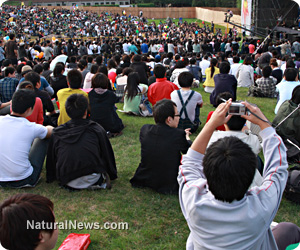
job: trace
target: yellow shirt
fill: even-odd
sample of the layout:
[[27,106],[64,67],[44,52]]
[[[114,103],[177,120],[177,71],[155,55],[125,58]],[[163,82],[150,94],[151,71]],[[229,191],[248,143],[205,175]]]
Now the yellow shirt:
[[214,79],[213,78],[215,75],[220,73],[219,68],[215,67],[215,71],[214,72],[213,77],[211,77],[211,69],[210,67],[205,70],[206,78],[205,82],[203,84],[204,86],[211,87],[215,87]]
[[63,124],[72,119],[67,115],[65,107],[65,104],[68,97],[73,94],[81,94],[87,97],[88,99],[88,94],[85,92],[79,89],[63,88],[65,89],[62,89],[57,92],[57,96],[60,108],[60,114],[58,118],[58,126]]

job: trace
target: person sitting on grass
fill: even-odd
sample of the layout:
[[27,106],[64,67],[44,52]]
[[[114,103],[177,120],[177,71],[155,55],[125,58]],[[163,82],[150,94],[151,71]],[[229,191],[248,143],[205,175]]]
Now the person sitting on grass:
[[36,98],[34,91],[25,89],[20,89],[14,93],[11,106],[12,110],[11,115],[3,116],[0,117],[0,129],[2,132],[0,135],[1,144],[0,149],[0,187],[12,187],[16,188],[27,187],[34,187],[38,182],[43,165],[47,149],[48,141],[43,139],[50,137],[53,127],[49,126],[45,127],[28,121],[26,117],[31,115],[35,106]]
[[171,100],[176,103],[180,115],[180,119],[179,123],[178,128],[184,129],[189,128],[191,133],[195,132],[198,128],[200,123],[199,114],[200,116],[200,109],[203,105],[203,102],[201,94],[190,89],[193,83],[194,77],[192,73],[188,72],[182,72],[178,78],[178,82],[181,88],[180,90],[176,90],[171,93]]
[[0,239],[1,245],[7,249],[14,250],[30,249],[31,250],[49,250],[54,249],[58,238],[58,230],[55,226],[54,204],[47,198],[37,194],[24,193],[14,195],[3,201],[0,207]]
[[71,119],[68,115],[65,109],[65,103],[68,97],[73,94],[81,94],[88,98],[88,94],[80,89],[82,80],[82,74],[77,69],[73,69],[68,72],[67,77],[67,83],[69,87],[70,88],[65,88],[61,89],[57,92],[57,96],[60,108],[60,113],[58,119],[58,126],[63,124],[70,120]]
[[225,103],[220,104],[209,121],[204,127],[188,151],[183,157],[178,176],[180,205],[191,232],[186,243],[186,250],[197,249],[284,249],[289,245],[300,242],[300,229],[292,223],[279,223],[272,231],[270,225],[276,214],[285,188],[288,175],[288,164],[286,158],[286,149],[281,139],[267,121],[260,109],[245,102],[243,104],[252,112],[241,117],[259,126],[261,130],[260,135],[263,140],[265,162],[262,185],[248,189],[253,180],[257,163],[256,156],[248,145],[235,137],[225,137],[216,141],[207,149],[209,140],[217,127],[228,122],[231,116],[227,115],[231,103],[231,99]]
[[160,193],[169,194],[178,194],[178,184],[176,179],[181,158],[181,153],[186,153],[191,143],[189,136],[189,128],[185,131],[178,129],[177,128],[180,116],[175,103],[167,99],[159,100],[154,107],[153,114],[156,125],[145,124],[140,131],[141,153],[141,161],[133,177],[130,181],[133,187],[149,187]]
[[106,188],[110,188],[110,180],[117,179],[117,172],[113,150],[109,140],[103,127],[91,120],[87,119],[88,99],[84,96],[80,94],[73,94],[67,98],[65,106],[66,111],[71,120],[64,124],[54,129],[49,145],[48,149],[46,165],[47,173],[47,182],[51,182],[56,179],[58,180],[60,185],[73,189],[83,189],[88,188],[93,189]]
[[266,65],[262,70],[263,77],[260,78],[256,80],[255,84],[252,86],[250,86],[248,95],[252,96],[265,97],[273,98],[276,97],[276,88],[277,80],[275,77],[271,76],[272,70],[271,66]]

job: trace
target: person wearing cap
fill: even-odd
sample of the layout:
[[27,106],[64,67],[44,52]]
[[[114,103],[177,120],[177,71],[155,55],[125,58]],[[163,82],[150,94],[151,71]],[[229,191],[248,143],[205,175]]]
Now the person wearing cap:
[[12,67],[6,67],[4,71],[4,74],[5,78],[1,79],[0,82],[0,90],[1,102],[4,103],[8,102],[11,100],[14,93],[18,84],[18,80],[16,78],[15,73],[15,69]]

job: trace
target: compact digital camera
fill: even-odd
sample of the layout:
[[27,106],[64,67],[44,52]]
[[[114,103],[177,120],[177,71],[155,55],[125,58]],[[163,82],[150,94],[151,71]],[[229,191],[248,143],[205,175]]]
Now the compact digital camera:
[[230,105],[229,109],[228,114],[233,115],[245,115],[247,111],[247,109],[243,104],[235,102],[234,102]]

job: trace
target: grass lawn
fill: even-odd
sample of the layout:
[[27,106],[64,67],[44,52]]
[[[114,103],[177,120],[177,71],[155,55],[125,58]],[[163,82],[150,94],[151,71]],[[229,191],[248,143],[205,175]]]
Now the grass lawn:
[[[183,18],[183,22],[187,21],[189,24],[192,23],[197,22],[202,29],[203,25],[204,27],[203,20],[192,18]],[[164,23],[166,22],[166,19],[153,19],[155,20],[148,19],[148,21],[150,24],[153,20],[157,26],[160,22],[161,20],[163,24]],[[215,30],[217,29],[221,29],[223,34],[225,33],[225,31],[226,27],[215,23]],[[177,25],[179,20],[180,19],[172,19],[173,22]],[[204,21],[206,26],[209,25],[210,28],[212,23]]]
[[[56,182],[49,184],[45,183],[45,169],[42,173],[42,179],[36,188],[19,190],[13,189],[1,189],[0,196],[0,201],[14,194],[26,192],[36,193],[50,198],[55,203],[55,209],[56,221],[61,222],[67,220],[76,220],[79,222],[99,222],[101,225],[106,222],[128,222],[129,230],[60,230],[58,241],[55,249],[57,249],[70,232],[83,233],[90,233],[92,242],[88,249],[98,250],[104,249],[185,249],[185,245],[189,232],[187,225],[181,212],[177,196],[162,195],[154,192],[148,189],[135,189],[131,187],[129,180],[133,175],[140,161],[140,154],[139,131],[142,125],[148,123],[154,123],[153,118],[147,118],[128,116],[122,113],[118,113],[126,126],[123,136],[111,139],[115,154],[117,165],[119,178],[113,182],[112,190],[71,192],[60,188]],[[247,99],[249,102],[256,103],[266,115],[268,119],[273,120],[274,116],[275,99],[257,98],[247,97],[247,89],[238,89],[238,99],[243,100]],[[284,221],[289,221],[300,225],[299,210],[300,207],[289,202],[283,199],[279,211],[276,216],[275,221],[279,222]],[[209,103],[209,94],[205,93],[201,87],[197,90],[202,94],[204,101],[204,106],[201,110],[201,120],[204,124],[207,115],[213,108]],[[118,108],[122,108],[122,104],[118,104]],[[193,140],[196,135],[192,135]]]

